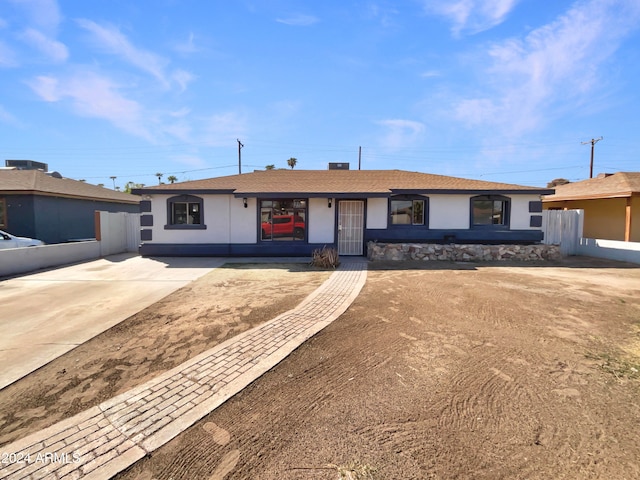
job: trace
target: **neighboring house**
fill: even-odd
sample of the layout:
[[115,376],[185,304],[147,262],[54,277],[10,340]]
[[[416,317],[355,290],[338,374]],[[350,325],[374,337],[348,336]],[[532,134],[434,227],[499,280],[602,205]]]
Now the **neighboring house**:
[[312,249],[335,245],[341,255],[364,255],[367,241],[458,243],[536,243],[542,239],[542,207],[540,196],[553,190],[396,170],[268,170],[244,174],[137,189],[134,193],[142,195],[141,208],[142,243],[140,253],[146,255],[272,255],[276,256],[311,255]]
[[587,238],[640,242],[640,172],[619,172],[614,174],[601,174],[595,178],[578,182],[555,186],[555,194],[542,197],[544,209],[584,209],[584,225],[583,236]]
[[0,228],[14,235],[40,239],[46,243],[59,243],[71,240],[95,237],[95,225],[94,214],[96,210],[112,212],[122,212],[139,213],[139,200],[137,196],[62,177],[56,173],[49,174],[39,170],[2,170],[0,172]]

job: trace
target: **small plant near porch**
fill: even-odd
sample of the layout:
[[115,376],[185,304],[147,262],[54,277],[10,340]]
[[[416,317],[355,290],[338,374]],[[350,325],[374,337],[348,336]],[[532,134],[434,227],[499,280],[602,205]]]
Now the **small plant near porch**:
[[328,248],[324,245],[322,249],[315,249],[312,253],[312,260],[311,265],[316,267],[325,268],[336,268],[340,265],[339,259],[339,255],[337,249],[333,248]]

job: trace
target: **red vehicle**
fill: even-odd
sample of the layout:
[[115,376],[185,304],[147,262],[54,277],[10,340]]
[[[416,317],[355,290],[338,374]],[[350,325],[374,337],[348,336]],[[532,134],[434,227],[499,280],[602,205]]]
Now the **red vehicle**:
[[261,226],[262,234],[262,239],[269,239],[277,237],[293,237],[297,239],[303,239],[305,232],[305,223],[303,218],[298,215],[275,215],[270,219],[272,221],[262,222]]

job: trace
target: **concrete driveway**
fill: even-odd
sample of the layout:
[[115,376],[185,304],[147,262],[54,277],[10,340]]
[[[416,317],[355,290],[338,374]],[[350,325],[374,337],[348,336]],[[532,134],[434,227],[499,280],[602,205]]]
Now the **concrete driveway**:
[[145,258],[132,254],[120,254],[89,262],[0,281],[0,389],[8,385],[159,300],[174,291],[220,266],[229,259],[217,258]]

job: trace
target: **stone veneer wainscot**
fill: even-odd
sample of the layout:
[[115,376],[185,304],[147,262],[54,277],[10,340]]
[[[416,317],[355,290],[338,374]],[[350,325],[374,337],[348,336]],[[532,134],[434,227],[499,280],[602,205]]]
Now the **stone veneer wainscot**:
[[488,245],[466,244],[429,244],[407,243],[386,243],[368,242],[368,259],[373,260],[420,260],[424,261],[439,260],[476,262],[481,261],[503,261],[510,260],[525,261],[558,260],[562,258],[559,246],[539,244],[529,245]]

